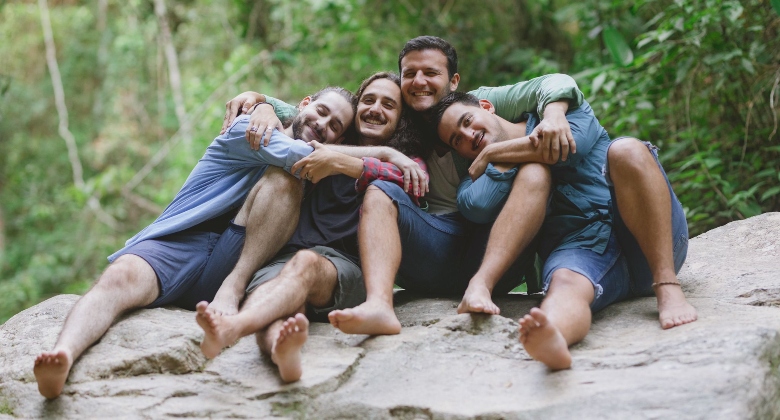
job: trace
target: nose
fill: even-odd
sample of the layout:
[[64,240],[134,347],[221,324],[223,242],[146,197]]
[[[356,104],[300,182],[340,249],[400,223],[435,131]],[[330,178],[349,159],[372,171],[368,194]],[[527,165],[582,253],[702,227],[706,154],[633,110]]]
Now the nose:
[[379,113],[381,109],[381,105],[379,101],[375,101],[369,109],[370,113],[374,114],[378,114]]
[[421,70],[416,73],[414,78],[413,80],[413,84],[418,86],[423,85],[425,85],[425,81],[423,72]]

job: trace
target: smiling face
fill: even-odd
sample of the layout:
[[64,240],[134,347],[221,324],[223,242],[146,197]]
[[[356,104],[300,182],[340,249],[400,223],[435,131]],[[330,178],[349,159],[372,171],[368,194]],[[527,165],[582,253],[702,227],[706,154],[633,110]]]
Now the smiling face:
[[391,138],[397,127],[401,112],[401,92],[399,87],[392,81],[386,78],[381,78],[373,81],[366,87],[359,99],[357,107],[356,124],[357,131],[364,142],[375,144],[383,144]]
[[416,111],[426,111],[441,100],[445,96],[457,88],[460,76],[456,73],[450,78],[448,74],[447,58],[440,50],[434,49],[421,50],[408,52],[401,60],[401,90],[404,102]]
[[493,112],[493,107],[489,102],[485,101],[478,106],[470,105],[458,102],[453,104],[444,111],[437,130],[440,140],[454,149],[459,155],[471,159],[475,159],[487,145],[507,140],[508,135]]
[[344,133],[352,122],[354,117],[352,106],[345,98],[335,92],[326,92],[313,102],[310,97],[306,97],[301,103],[302,109],[292,122],[293,137],[307,141],[316,140],[322,143],[338,143],[342,141]]

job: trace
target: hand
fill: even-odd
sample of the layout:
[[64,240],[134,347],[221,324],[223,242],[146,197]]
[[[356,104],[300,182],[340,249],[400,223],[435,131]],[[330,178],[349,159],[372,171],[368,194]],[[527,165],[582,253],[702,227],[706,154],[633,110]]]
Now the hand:
[[308,143],[315,149],[311,154],[295,163],[290,170],[294,174],[301,170],[299,175],[301,179],[306,179],[316,184],[325,177],[339,173],[338,168],[339,160],[346,155],[331,150],[314,140]]
[[246,138],[250,145],[250,149],[259,150],[261,139],[263,142],[263,146],[267,148],[274,128],[278,128],[282,132],[284,129],[282,123],[276,115],[273,107],[269,104],[259,104],[252,112],[246,132]]
[[237,116],[247,113],[249,109],[262,99],[262,95],[256,92],[251,91],[247,91],[240,94],[226,103],[226,112],[223,121],[222,129],[221,129],[220,134],[224,134]]
[[470,166],[468,171],[472,181],[476,181],[481,175],[483,175],[490,161],[488,157],[488,153],[489,146],[486,146],[475,159]]
[[545,109],[545,117],[539,125],[537,125],[529,137],[534,147],[539,147],[541,143],[542,156],[547,163],[553,164],[558,162],[559,157],[561,161],[566,161],[570,153],[576,153],[576,144],[573,138],[570,126],[565,117],[565,111],[560,107],[555,107],[556,103],[548,105]]
[[428,186],[429,179],[427,173],[413,160],[397,150],[391,149],[391,152],[386,161],[392,163],[403,173],[404,191],[408,193],[411,187],[414,196],[420,197],[429,191]]

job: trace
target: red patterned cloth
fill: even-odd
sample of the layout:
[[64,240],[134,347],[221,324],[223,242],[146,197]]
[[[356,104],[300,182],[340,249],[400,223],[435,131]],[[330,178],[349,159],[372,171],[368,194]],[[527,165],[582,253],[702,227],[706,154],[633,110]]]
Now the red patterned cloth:
[[[383,180],[392,182],[404,188],[403,172],[397,167],[391,163],[382,161],[378,159],[370,157],[363,157],[363,171],[360,177],[356,181],[355,189],[359,193],[364,193],[373,180]],[[419,164],[422,169],[427,173],[427,166],[423,160],[417,157],[412,157],[412,160]],[[420,205],[419,199],[421,195],[415,195],[411,188],[407,193],[418,206]]]

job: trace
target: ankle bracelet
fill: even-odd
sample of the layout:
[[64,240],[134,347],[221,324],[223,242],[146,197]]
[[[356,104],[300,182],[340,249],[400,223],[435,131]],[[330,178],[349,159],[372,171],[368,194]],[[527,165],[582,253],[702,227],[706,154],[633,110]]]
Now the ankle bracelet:
[[680,286],[681,288],[681,284],[678,282],[657,282],[659,283],[654,283],[652,284],[652,288],[655,289],[660,286],[665,285],[673,285]]

